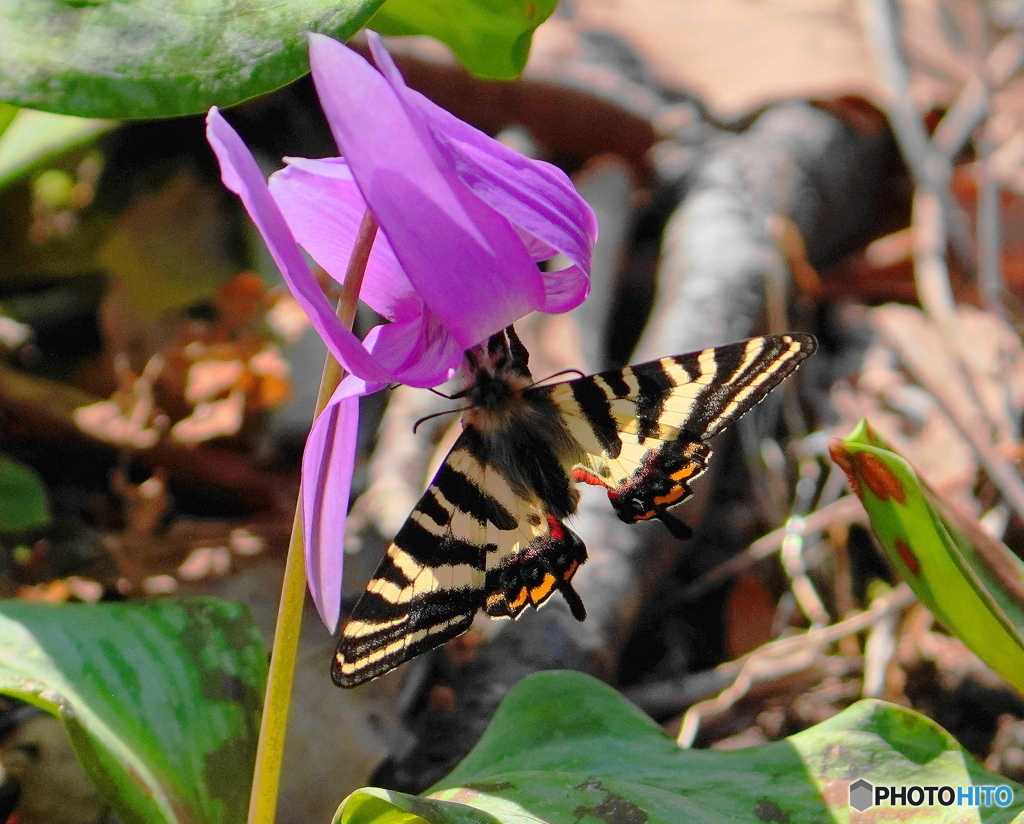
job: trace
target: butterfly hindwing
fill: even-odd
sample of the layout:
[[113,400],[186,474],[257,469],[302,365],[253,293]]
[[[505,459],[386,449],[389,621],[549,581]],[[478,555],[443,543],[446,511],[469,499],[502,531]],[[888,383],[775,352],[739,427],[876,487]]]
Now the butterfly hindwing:
[[619,517],[627,523],[659,517],[678,537],[688,537],[689,530],[666,510],[690,497],[690,482],[705,470],[711,451],[706,442],[749,409],[793,371],[817,346],[810,335],[790,334],[764,337],[681,356],[670,357],[530,391],[545,391],[558,408],[584,456],[572,469],[575,479],[604,486]]
[[472,433],[462,434],[395,539],[344,628],[332,668],[332,679],[341,686],[354,686],[388,671],[402,662],[442,644],[467,630],[479,609],[496,618],[516,618],[526,606],[540,606],[557,590],[562,590],[578,618],[584,617],[583,604],[568,582],[587,556],[582,542],[547,510],[540,498],[514,490],[503,474],[477,456]]
[[574,615],[581,621],[586,617],[583,603],[570,584],[572,577],[587,557],[584,544],[549,508],[539,497],[524,490],[514,491],[502,474],[490,466],[484,475],[493,488],[507,490],[520,523],[515,533],[504,537],[487,556],[485,611],[491,618],[516,618],[526,606],[540,607],[557,591],[561,591]]

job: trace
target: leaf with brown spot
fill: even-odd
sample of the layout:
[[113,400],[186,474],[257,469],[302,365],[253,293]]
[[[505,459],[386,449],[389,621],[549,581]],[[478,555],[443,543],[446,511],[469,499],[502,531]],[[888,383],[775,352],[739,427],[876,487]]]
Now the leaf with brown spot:
[[938,494],[920,478],[910,464],[889,445],[883,437],[862,421],[846,439],[830,443],[830,455],[847,474],[870,519],[871,525],[894,568],[945,627],[1018,690],[1024,690],[1024,563],[969,515]]

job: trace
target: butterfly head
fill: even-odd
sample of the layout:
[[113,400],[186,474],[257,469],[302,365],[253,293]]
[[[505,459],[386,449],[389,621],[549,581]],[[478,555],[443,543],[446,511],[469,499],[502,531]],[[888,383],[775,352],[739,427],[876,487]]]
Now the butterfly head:
[[496,410],[506,408],[518,392],[532,383],[532,376],[528,367],[529,353],[510,325],[503,331],[491,336],[486,343],[467,351],[466,358],[471,374],[471,384],[454,397],[466,397],[474,409],[485,410]]

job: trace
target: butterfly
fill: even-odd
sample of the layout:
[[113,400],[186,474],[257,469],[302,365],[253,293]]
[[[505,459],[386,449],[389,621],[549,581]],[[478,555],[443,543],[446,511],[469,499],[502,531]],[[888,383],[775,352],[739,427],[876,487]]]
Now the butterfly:
[[536,385],[528,367],[529,354],[511,326],[465,356],[474,380],[454,397],[467,400],[462,432],[392,544],[345,625],[332,665],[332,679],[347,688],[370,680],[466,631],[480,609],[493,618],[517,618],[526,607],[539,607],[558,591],[577,620],[585,620],[585,606],[570,581],[588,556],[583,541],[564,524],[579,504],[578,482],[603,486],[618,517],[627,523],[658,518],[678,538],[688,538],[693,532],[669,510],[691,496],[690,482],[705,471],[711,450],[707,442],[761,400],[817,348],[814,336],[798,333],[772,335],[560,382]]

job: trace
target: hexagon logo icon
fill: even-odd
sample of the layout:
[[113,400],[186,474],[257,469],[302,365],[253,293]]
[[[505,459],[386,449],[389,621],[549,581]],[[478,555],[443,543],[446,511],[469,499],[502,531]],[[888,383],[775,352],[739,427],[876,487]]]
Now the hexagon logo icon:
[[858,811],[864,811],[873,806],[873,785],[863,779],[859,779],[851,784],[849,788],[849,803],[852,808]]

